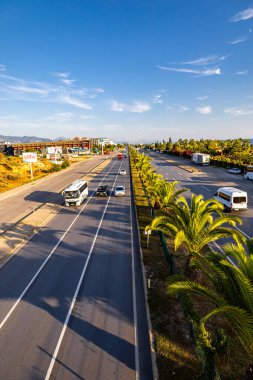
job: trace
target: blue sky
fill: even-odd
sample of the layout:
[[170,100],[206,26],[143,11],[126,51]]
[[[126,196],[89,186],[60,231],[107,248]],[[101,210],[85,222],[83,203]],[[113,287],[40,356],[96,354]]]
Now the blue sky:
[[105,136],[117,141],[153,141],[171,138],[174,142],[180,138],[209,138],[216,139],[239,138],[253,138],[253,1],[222,0],[29,0],[0,0],[0,135],[26,135],[52,138],[80,136],[97,137]]

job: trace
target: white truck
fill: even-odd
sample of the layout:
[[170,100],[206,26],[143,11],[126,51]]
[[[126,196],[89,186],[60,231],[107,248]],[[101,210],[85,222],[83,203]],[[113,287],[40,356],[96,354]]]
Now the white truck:
[[247,210],[247,192],[241,190],[233,187],[220,187],[214,195],[214,198],[224,205],[224,207],[225,211],[242,210]]
[[210,156],[209,154],[201,153],[193,153],[191,159],[192,162],[196,164],[203,165],[210,165]]

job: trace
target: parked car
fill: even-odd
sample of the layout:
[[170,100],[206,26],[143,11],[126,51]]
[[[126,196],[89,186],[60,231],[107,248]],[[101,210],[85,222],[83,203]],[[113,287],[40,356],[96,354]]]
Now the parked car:
[[125,196],[125,187],[123,186],[116,186],[114,190],[114,195],[117,196]]
[[126,175],[126,169],[121,169],[119,173],[121,175]]
[[237,168],[232,168],[228,170],[229,173],[234,174],[241,174],[241,169]]
[[96,196],[103,196],[107,197],[109,194],[109,190],[107,185],[101,185],[100,187],[99,185],[96,191]]

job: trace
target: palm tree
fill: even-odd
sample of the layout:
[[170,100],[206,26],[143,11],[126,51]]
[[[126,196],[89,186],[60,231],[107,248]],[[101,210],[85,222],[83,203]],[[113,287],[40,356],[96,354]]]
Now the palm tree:
[[151,161],[150,157],[149,157],[143,153],[142,154],[138,154],[137,157],[137,161],[136,166],[138,170],[142,170],[142,168],[145,164],[149,164],[151,168],[150,160]]
[[[253,364],[253,263],[253,249],[252,240],[247,244],[248,248],[247,252],[242,244],[227,244],[224,248],[225,252],[225,256],[217,253],[211,253],[202,258],[199,256],[194,259],[194,264],[201,269],[210,286],[208,287],[192,281],[178,281],[175,277],[170,279],[168,289],[168,294],[193,293],[203,298],[211,305],[212,309],[208,314],[203,316],[200,321],[200,327],[212,341],[211,335],[206,329],[206,324],[208,320],[218,314],[223,316],[229,324],[232,330],[241,343],[252,362],[246,369],[252,376]],[[236,259],[236,265],[226,259],[228,255]]]
[[175,202],[183,192],[188,191],[185,188],[177,190],[176,186],[179,182],[180,181],[168,182],[165,180],[160,180],[154,185],[156,186],[148,186],[147,190],[153,200],[155,210],[156,209],[166,209],[174,204]]
[[[156,217],[146,229],[157,230],[174,238],[175,252],[183,243],[187,246],[188,254],[185,269],[185,274],[190,274],[190,265],[192,258],[198,256],[203,248],[211,242],[230,237],[239,242],[246,240],[243,234],[238,230],[230,227],[242,222],[239,217],[232,215],[227,215],[222,213],[223,207],[219,202],[213,199],[204,200],[202,195],[198,195],[192,194],[190,206],[184,197],[178,198],[175,203],[171,205],[172,210],[162,210],[161,215]],[[214,213],[219,215],[214,219]]]
[[157,186],[158,183],[162,180],[163,176],[161,174],[157,174],[157,172],[153,169],[151,169],[147,174],[146,179],[147,191],[151,190],[152,188]]

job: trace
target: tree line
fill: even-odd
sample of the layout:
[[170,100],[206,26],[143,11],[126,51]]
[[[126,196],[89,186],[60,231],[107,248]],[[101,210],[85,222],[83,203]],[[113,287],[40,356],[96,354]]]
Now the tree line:
[[197,152],[206,153],[210,154],[213,160],[216,161],[228,163],[232,163],[235,165],[246,165],[253,164],[253,141],[249,139],[244,139],[240,138],[236,139],[219,140],[203,139],[198,140],[190,139],[180,139],[173,143],[171,137],[167,142],[164,140],[161,142],[155,142],[151,144],[146,144],[142,146],[151,149],[157,150],[161,150],[170,154],[174,154],[179,156],[190,157],[192,153]]

